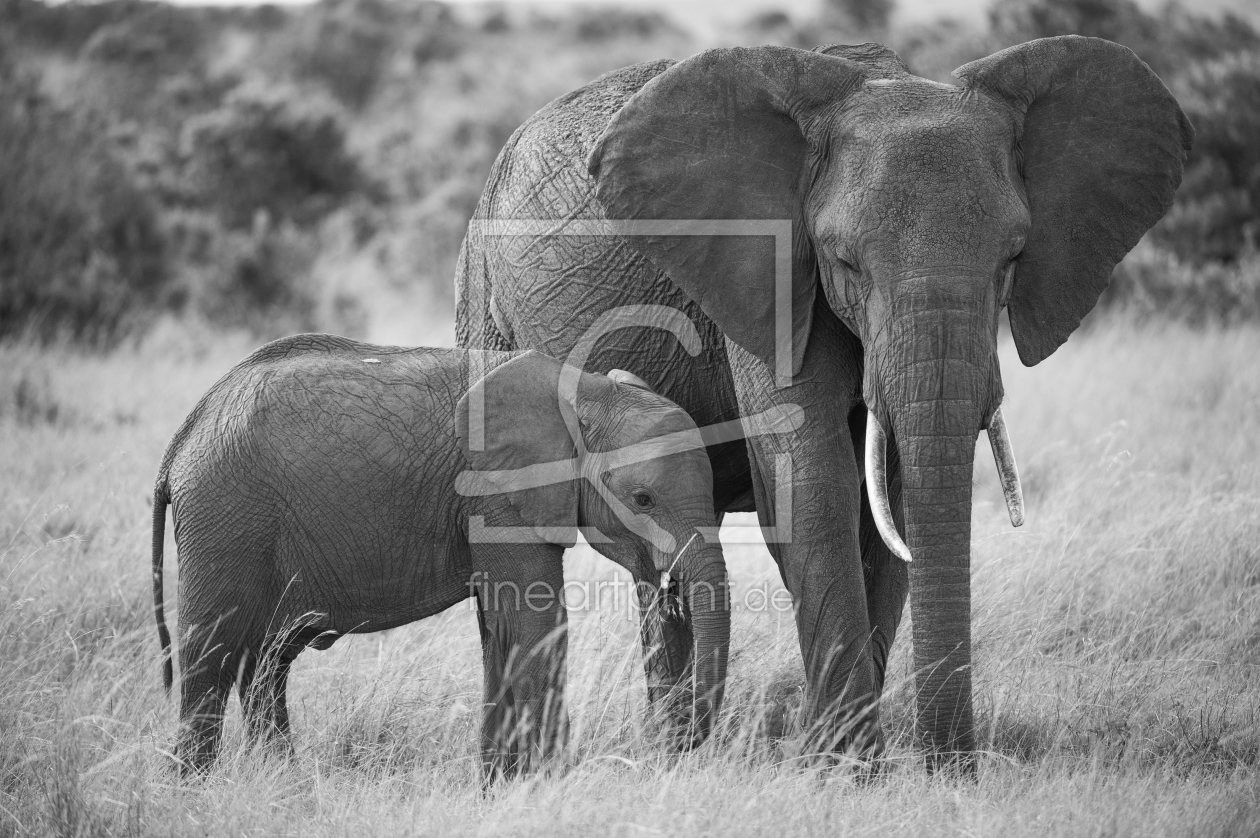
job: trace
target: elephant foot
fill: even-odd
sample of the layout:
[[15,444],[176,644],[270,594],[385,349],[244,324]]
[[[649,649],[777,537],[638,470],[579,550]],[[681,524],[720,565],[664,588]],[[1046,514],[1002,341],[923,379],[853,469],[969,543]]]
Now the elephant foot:
[[841,754],[857,758],[872,758],[882,756],[884,749],[882,726],[877,718],[871,719],[868,713],[848,713],[821,719],[806,728],[806,745],[813,752]]
[[975,782],[978,778],[978,763],[976,755],[973,751],[957,752],[930,750],[926,756],[926,767],[929,774],[938,777],[953,778]]
[[864,781],[873,779],[885,773],[885,740],[880,722],[868,712],[840,712],[818,720],[806,727],[794,759],[810,766],[843,769],[853,772],[855,778]]
[[793,753],[794,749],[784,746],[783,753],[784,760],[801,767],[837,776],[847,776],[857,783],[862,784],[872,783],[886,776],[889,766],[882,753],[877,755],[873,752],[861,753],[850,751],[811,751],[803,748],[799,753]]
[[649,701],[645,723],[648,738],[664,749],[675,752],[684,752],[699,746],[707,737],[707,732],[698,731],[693,723],[694,693],[685,682],[671,686],[664,684],[649,684]]
[[217,756],[217,749],[199,742],[190,747],[177,747],[171,759],[171,769],[176,775],[179,781],[184,781],[200,779],[208,775]]
[[529,779],[538,776],[556,778],[565,776],[576,762],[566,745],[544,753],[536,748],[531,754],[512,751],[493,754],[483,754],[481,789],[483,796],[489,795],[493,788],[506,782]]

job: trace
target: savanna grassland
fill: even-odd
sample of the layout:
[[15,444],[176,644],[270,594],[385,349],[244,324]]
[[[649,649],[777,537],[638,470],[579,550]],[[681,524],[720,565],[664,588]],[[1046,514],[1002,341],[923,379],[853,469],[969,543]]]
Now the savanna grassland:
[[[149,594],[150,484],[166,439],[203,390],[249,347],[161,329],[143,343],[102,356],[14,343],[0,347],[0,826],[0,834],[61,835],[723,834],[1243,835],[1260,833],[1260,333],[1252,327],[1204,332],[1177,325],[1138,325],[1114,316],[1075,338],[1039,368],[1026,370],[1005,346],[1006,411],[1023,471],[1029,523],[1010,529],[989,458],[981,450],[976,473],[973,577],[977,708],[984,750],[977,783],[927,777],[910,731],[913,690],[905,624],[897,642],[883,714],[892,745],[885,774],[863,782],[844,769],[814,767],[798,753],[794,716],[802,678],[791,613],[760,608],[761,594],[778,590],[777,572],[763,546],[731,544],[726,554],[736,586],[730,685],[720,733],[694,754],[670,755],[654,740],[647,713],[632,615],[613,606],[574,612],[569,685],[574,728],[571,770],[482,790],[475,747],[481,670],[475,619],[467,603],[428,621],[301,656],[291,683],[295,755],[286,759],[246,745],[234,697],[224,754],[209,779],[180,785],[169,768],[177,705],[163,694]],[[613,578],[613,564],[577,549],[565,562],[568,579]],[[167,603],[174,599],[177,561],[168,533]]]
[[[287,6],[187,7],[146,0],[0,0],[0,836],[546,834],[1260,835],[1260,227],[1260,31],[1244,21],[1170,4],[1156,11],[1127,0],[987,0],[985,20],[898,21],[892,0],[823,0],[692,31],[664,14],[634,7],[331,0]],[[1002,350],[1007,415],[1024,480],[1029,523],[1011,530],[989,456],[978,451],[973,536],[975,681],[982,752],[977,782],[928,777],[912,736],[913,683],[906,621],[894,650],[882,713],[890,745],[885,772],[871,781],[801,755],[796,717],[803,681],[794,621],[772,561],[745,515],[724,533],[735,595],[730,681],[719,732],[694,754],[668,754],[648,720],[635,618],[621,602],[572,612],[569,692],[574,728],[569,771],[481,790],[476,740],[482,683],[476,621],[468,602],[425,622],[301,655],[290,680],[295,752],[289,759],[247,746],[233,697],[224,752],[209,779],[180,785],[169,764],[178,708],[163,692],[150,592],[150,488],[165,442],[206,387],[265,338],[308,329],[404,343],[452,339],[451,279],[460,242],[493,160],[515,129],[543,104],[618,66],[733,44],[887,43],[921,76],[948,82],[951,69],[1015,43],[1072,32],[1130,46],[1169,85],[1198,131],[1175,205],[1117,270],[1091,325],[1035,370],[1023,369],[1009,344]],[[613,564],[578,549],[565,562],[571,582],[617,581]],[[167,532],[167,618],[176,606],[176,546]]]

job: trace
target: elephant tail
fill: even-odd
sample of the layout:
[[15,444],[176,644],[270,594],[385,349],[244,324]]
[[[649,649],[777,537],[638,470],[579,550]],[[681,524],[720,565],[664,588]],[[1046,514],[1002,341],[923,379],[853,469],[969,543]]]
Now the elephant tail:
[[169,695],[173,681],[173,670],[170,635],[165,622],[164,606],[163,566],[166,511],[169,501],[165,472],[162,473],[154,489],[153,506],[152,559],[154,611],[163,658],[163,680],[165,692]]

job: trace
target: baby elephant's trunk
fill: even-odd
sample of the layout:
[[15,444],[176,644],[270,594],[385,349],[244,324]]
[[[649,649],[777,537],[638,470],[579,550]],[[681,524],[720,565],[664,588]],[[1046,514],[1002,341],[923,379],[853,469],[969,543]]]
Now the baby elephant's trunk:
[[694,643],[694,700],[690,734],[685,744],[694,747],[703,742],[711,732],[721,706],[724,693],[730,636],[730,612],[728,582],[724,557],[720,546],[706,546],[698,550],[693,547],[679,562],[679,588],[686,600],[692,620]]

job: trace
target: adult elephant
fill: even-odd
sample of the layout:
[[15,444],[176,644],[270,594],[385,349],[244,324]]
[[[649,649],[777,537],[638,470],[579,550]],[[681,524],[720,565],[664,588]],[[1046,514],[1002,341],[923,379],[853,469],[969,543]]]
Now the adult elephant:
[[[1115,265],[1172,203],[1194,131],[1166,87],[1130,50],[1105,40],[1070,36],[1027,42],[958,68],[956,87],[915,77],[894,53],[878,45],[826,47],[813,52],[783,47],[715,49],[682,61],[644,64],[611,73],[545,107],[515,133],[496,162],[464,246],[458,273],[458,337],[464,346],[541,349],[563,355],[602,311],[628,303],[663,303],[685,310],[701,327],[705,350],[693,359],[648,330],[619,334],[591,355],[593,368],[628,367],[690,412],[701,426],[791,402],[804,408],[804,425],[792,436],[763,436],[710,450],[719,512],[755,508],[764,527],[778,526],[769,545],[794,601],[808,684],[805,711],[821,746],[878,751],[881,740],[877,708],[886,659],[910,588],[919,729],[932,768],[951,763],[973,769],[970,601],[971,483],[977,433],[988,428],[1014,519],[1019,518],[1018,485],[999,415],[1003,392],[996,351],[999,314],[1006,306],[1021,361],[1034,366],[1064,342],[1095,303]],[[776,248],[756,235],[670,235],[706,229],[687,220],[791,221],[790,251]],[[615,237],[593,235],[600,219],[633,220]],[[532,219],[515,230],[486,222],[497,219]]]

